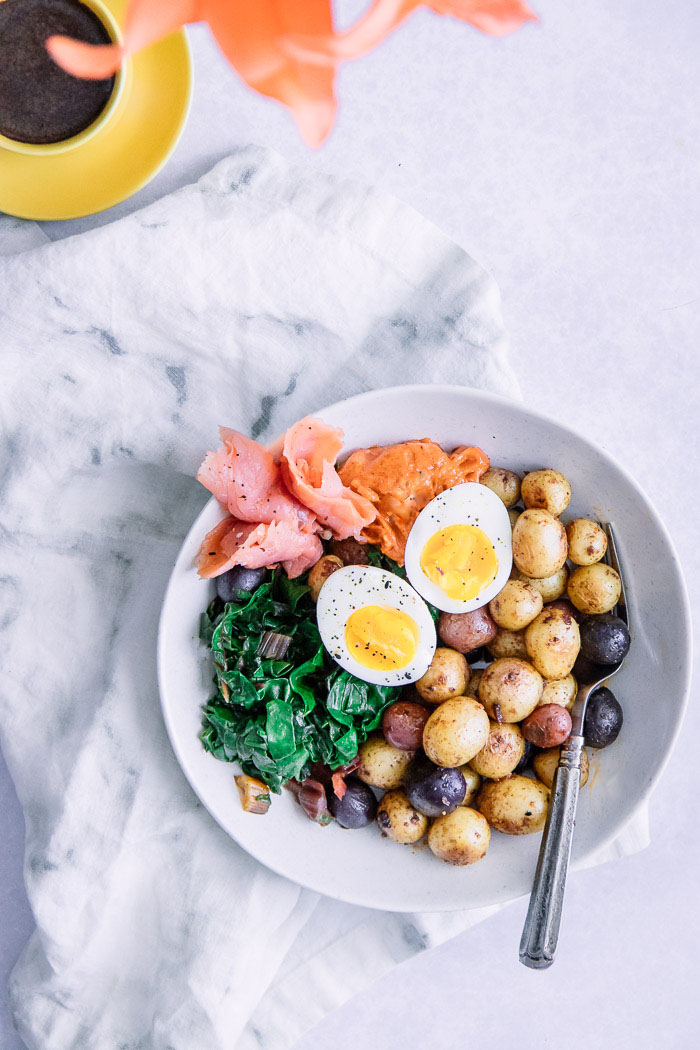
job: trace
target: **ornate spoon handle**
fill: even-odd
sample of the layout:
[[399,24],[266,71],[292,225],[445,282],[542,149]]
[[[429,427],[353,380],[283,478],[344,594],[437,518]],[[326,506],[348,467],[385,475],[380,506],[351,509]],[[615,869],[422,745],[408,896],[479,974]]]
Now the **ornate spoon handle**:
[[565,886],[580,786],[581,758],[584,741],[582,736],[572,735],[562,749],[560,764],[555,773],[550,807],[542,839],[530,902],[521,939],[519,957],[524,965],[534,968],[547,968],[553,963],[557,945]]

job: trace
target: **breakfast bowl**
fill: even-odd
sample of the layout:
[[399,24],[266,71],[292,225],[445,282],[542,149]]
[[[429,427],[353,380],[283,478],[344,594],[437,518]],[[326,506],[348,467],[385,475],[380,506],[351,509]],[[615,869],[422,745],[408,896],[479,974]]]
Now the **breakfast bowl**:
[[[581,793],[572,858],[573,867],[583,865],[615,838],[645,804],[668,759],[681,726],[688,691],[691,659],[690,615],[682,572],[666,529],[641,489],[609,453],[561,424],[523,406],[477,390],[448,386],[411,386],[372,391],[314,411],[315,416],[344,432],[344,456],[356,449],[429,437],[448,450],[465,445],[482,447],[493,463],[523,473],[554,465],[571,481],[572,497],[564,519],[591,516],[614,522],[634,631],[631,653],[616,678],[616,692],[624,711],[624,733],[602,753],[592,756],[590,780]],[[411,847],[384,840],[375,825],[351,832],[334,823],[324,828],[308,820],[289,791],[276,796],[264,817],[244,812],[234,784],[234,769],[206,752],[200,740],[202,709],[212,694],[213,667],[210,650],[199,641],[200,616],[214,595],[214,583],[199,578],[193,564],[203,538],[226,513],[215,499],[210,500],[193,525],[175,563],[162,608],[158,646],[158,673],[164,719],[175,754],[195,793],[216,820],[238,845],[275,872],[315,891],[354,904],[394,911],[436,911],[478,908],[514,899],[530,891],[540,843],[539,834],[512,836],[493,833],[488,854],[482,862],[462,868],[438,863],[423,842]]]

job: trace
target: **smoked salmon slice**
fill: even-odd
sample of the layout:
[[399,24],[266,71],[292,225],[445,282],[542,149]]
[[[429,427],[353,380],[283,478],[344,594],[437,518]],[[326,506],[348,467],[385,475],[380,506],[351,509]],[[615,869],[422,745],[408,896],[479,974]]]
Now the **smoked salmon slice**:
[[297,499],[314,513],[319,521],[331,529],[337,539],[360,538],[361,531],[375,519],[376,509],[369,500],[344,485],[335,468],[337,457],[343,446],[343,432],[311,417],[306,417],[292,426],[285,434],[280,463],[281,473],[286,486]]
[[267,567],[281,563],[290,578],[299,576],[313,565],[322,556],[322,545],[320,539],[312,533],[302,531],[293,523],[286,521],[277,521],[269,523],[254,523],[241,521],[229,515],[209,532],[202,543],[195,559],[195,564],[201,578],[211,578],[219,575],[237,565],[253,568]]
[[232,429],[220,427],[221,447],[215,451],[208,451],[196,477],[229,511],[231,515],[240,521],[260,523],[287,521],[302,529],[311,531],[315,528],[314,515],[287,491],[282,484],[279,466],[275,463],[272,453],[259,443]]

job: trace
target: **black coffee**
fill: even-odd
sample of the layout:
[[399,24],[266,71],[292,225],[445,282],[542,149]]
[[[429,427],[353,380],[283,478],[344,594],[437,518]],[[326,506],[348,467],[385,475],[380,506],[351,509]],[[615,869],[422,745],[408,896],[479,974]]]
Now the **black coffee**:
[[75,78],[58,67],[46,51],[45,42],[52,35],[64,35],[94,44],[111,44],[108,32],[98,17],[78,0],[0,0],[0,133],[11,139],[34,144],[56,143],[69,138],[88,127],[104,109],[111,95],[114,77],[98,81]]

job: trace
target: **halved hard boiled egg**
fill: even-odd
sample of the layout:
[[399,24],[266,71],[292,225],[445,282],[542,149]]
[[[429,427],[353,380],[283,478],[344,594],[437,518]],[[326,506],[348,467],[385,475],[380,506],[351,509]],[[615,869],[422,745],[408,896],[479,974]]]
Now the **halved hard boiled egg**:
[[323,584],[317,602],[317,622],[324,646],[338,664],[358,678],[379,685],[395,686],[410,683],[423,676],[431,663],[436,647],[436,634],[433,619],[425,602],[404,579],[377,567],[353,565],[336,570]]
[[408,536],[405,553],[405,566],[409,582],[427,601],[441,610],[453,613],[469,612],[486,604],[501,590],[509,578],[512,565],[512,533],[507,510],[500,498],[491,489],[477,483],[467,482],[446,490],[429,502],[416,519]]

